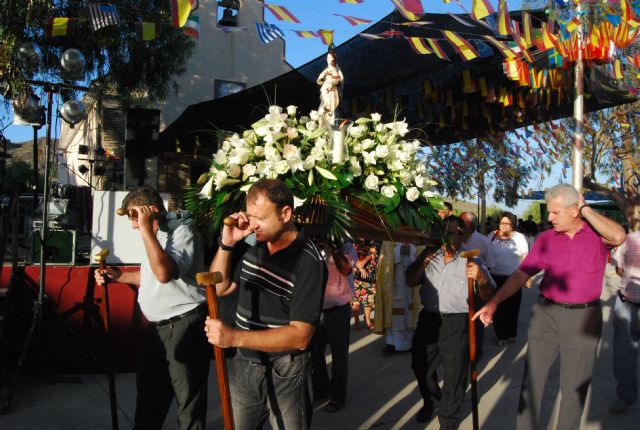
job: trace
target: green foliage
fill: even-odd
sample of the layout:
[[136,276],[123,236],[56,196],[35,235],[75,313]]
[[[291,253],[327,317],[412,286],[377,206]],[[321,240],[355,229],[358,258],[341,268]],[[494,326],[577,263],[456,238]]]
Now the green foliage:
[[[0,185],[0,194],[4,194],[12,192],[16,192],[18,194],[30,190],[33,182],[34,173],[30,165],[27,162],[19,161],[5,166],[5,175],[4,179]],[[39,188],[42,188],[42,178],[39,178]]]
[[533,220],[537,223],[539,223],[541,219],[541,212],[540,203],[538,202],[532,202],[527,208],[524,212],[523,219],[527,219],[529,215],[533,215]]
[[[71,47],[79,49],[85,56],[87,63],[87,76],[100,79],[106,88],[110,88],[122,96],[126,104],[148,104],[164,99],[176,86],[174,78],[186,70],[186,62],[195,46],[193,41],[179,30],[168,25],[159,25],[159,35],[155,40],[144,42],[136,40],[134,22],[142,20],[168,24],[171,20],[170,2],[163,0],[114,0],[109,2],[117,7],[121,25],[103,28],[94,32],[90,23],[87,3],[68,0],[32,0],[28,2],[13,0],[6,0],[0,10],[0,78],[8,80],[11,86],[6,98],[12,98],[14,93],[24,89],[25,79],[38,78],[57,80],[59,75],[59,59],[63,51]],[[44,63],[38,74],[28,74],[15,55],[18,45],[25,41],[35,41],[43,51]],[[79,17],[76,34],[71,36],[47,38],[45,34],[45,26],[48,17]]]

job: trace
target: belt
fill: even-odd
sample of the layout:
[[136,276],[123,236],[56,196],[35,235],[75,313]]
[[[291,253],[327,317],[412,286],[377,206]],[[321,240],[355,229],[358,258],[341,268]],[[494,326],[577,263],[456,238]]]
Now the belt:
[[617,293],[618,296],[622,302],[628,303],[636,306],[640,306],[640,303],[637,303],[629,300],[621,291],[622,290],[618,290]]
[[456,316],[466,316],[469,314],[467,313],[449,313],[437,312],[427,311],[427,313],[436,316],[438,316],[443,319]]
[[158,327],[174,323],[186,317],[204,312],[206,310],[206,306],[204,304],[198,306],[195,308],[182,314],[163,320],[151,323]]
[[256,366],[269,366],[273,365],[277,363],[286,362],[293,362],[299,359],[304,355],[308,353],[307,351],[299,351],[274,358],[270,358],[266,353],[261,353],[259,358],[254,357],[248,358],[240,355],[242,354],[236,355],[237,358],[249,364]]
[[540,300],[546,303],[552,304],[566,309],[582,309],[599,305],[601,300],[596,300],[584,303],[575,304],[571,303],[558,302],[550,299],[540,294]]

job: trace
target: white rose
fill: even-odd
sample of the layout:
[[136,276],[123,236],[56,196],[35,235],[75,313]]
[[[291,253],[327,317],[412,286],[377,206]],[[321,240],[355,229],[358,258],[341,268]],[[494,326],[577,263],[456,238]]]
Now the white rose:
[[423,175],[419,174],[417,176],[416,174],[414,181],[416,186],[421,189],[425,187],[426,185],[425,177]]
[[239,148],[232,152],[232,153],[228,161],[231,164],[237,164],[242,165],[246,164],[249,158],[250,154],[250,152],[242,148]]
[[355,161],[351,161],[351,167],[350,169],[354,176],[358,177],[361,176],[362,172],[362,169],[359,162],[357,160]]
[[381,195],[382,193],[385,197],[392,198],[397,192],[397,190],[395,186],[390,185],[386,185],[381,188]]
[[358,154],[362,152],[363,148],[361,144],[360,143],[356,143],[356,144],[352,146],[351,151],[353,153],[354,153]]
[[227,163],[227,157],[226,152],[221,149],[219,149],[216,154],[214,158],[216,163],[223,165]]
[[231,149],[231,142],[228,140],[224,140],[221,149],[225,152],[229,152]]
[[371,139],[364,139],[362,142],[362,148],[363,150],[367,150],[371,148],[375,145],[375,141]]
[[403,171],[404,167],[405,167],[401,160],[397,159],[396,159],[389,163],[389,166],[390,170],[398,172],[399,171]]
[[381,114],[377,113],[373,113],[372,112],[371,117],[374,122],[380,122],[381,118]]
[[389,147],[386,145],[378,145],[375,150],[376,156],[378,158],[386,158],[389,154]]
[[265,151],[263,146],[255,146],[253,150],[254,154],[259,157],[265,156],[264,155]]
[[273,161],[277,161],[281,159],[278,149],[273,146],[270,145],[265,147],[265,158],[268,160]]
[[384,125],[380,123],[375,126],[375,131],[378,132],[382,132],[384,129]]
[[297,129],[293,127],[289,127],[287,130],[287,135],[289,139],[295,139],[298,135],[298,131]]
[[406,199],[411,202],[415,201],[420,195],[420,192],[417,187],[412,187],[408,189],[406,193]]
[[299,156],[295,158],[288,160],[286,160],[290,168],[293,173],[300,170],[304,170],[304,165],[303,161]]
[[283,150],[283,157],[284,159],[289,160],[296,158],[300,158],[300,151],[298,147],[294,145],[290,144],[285,144]]
[[313,155],[309,155],[304,161],[304,169],[308,171],[309,170],[313,169],[315,166],[315,159]]
[[305,126],[307,130],[311,132],[316,130],[318,128],[318,124],[314,121],[308,121]]
[[412,184],[413,177],[411,173],[408,170],[404,169],[405,170],[400,170],[399,174],[399,178],[402,184],[406,187]]
[[294,105],[291,105],[287,106],[287,114],[292,117],[296,115],[297,111],[297,107]]
[[373,174],[369,174],[365,180],[365,188],[369,189],[370,190],[378,191],[378,186],[379,180],[377,176]]
[[364,127],[360,126],[353,126],[355,127],[351,127],[349,131],[349,135],[357,139],[357,138],[361,137],[364,131]]
[[245,164],[242,168],[243,176],[243,180],[248,180],[246,179],[252,176],[256,173],[256,166],[252,164]]
[[240,176],[242,170],[240,166],[237,164],[231,164],[227,169],[229,177],[236,178],[239,176]]
[[319,114],[317,110],[312,110],[311,112],[310,110],[309,116],[311,120],[316,121],[320,118]]
[[288,172],[290,168],[288,163],[287,160],[281,160],[275,163],[275,171],[276,171],[278,175],[283,175]]
[[434,195],[436,194],[431,191],[428,190],[423,192],[423,196],[426,198],[430,198],[436,196]]
[[269,170],[270,170],[271,164],[265,160],[264,160],[257,162],[256,168],[258,175],[262,176],[266,176]]
[[317,147],[315,147],[311,149],[310,156],[311,156],[317,161],[319,161],[325,158],[325,153],[323,148]]
[[376,156],[375,151],[368,152],[363,150],[362,155],[366,166],[367,165],[375,165],[376,163]]

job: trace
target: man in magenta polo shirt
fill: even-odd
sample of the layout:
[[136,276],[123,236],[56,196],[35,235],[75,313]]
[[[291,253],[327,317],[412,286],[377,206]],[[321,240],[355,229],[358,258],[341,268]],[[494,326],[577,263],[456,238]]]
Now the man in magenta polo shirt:
[[550,366],[560,353],[560,388],[562,398],[556,430],[578,429],[592,375],[593,365],[602,327],[602,313],[599,300],[609,247],[616,247],[625,241],[625,233],[622,227],[589,207],[582,196],[571,185],[559,184],[546,191],[545,199],[547,203],[548,217],[554,228],[539,235],[531,251],[516,271],[496,294],[476,315],[486,325],[490,324],[497,305],[520,289],[530,277],[544,270],[544,275],[539,287],[541,295],[531,312],[525,370],[521,390],[517,429],[539,429],[542,398]]

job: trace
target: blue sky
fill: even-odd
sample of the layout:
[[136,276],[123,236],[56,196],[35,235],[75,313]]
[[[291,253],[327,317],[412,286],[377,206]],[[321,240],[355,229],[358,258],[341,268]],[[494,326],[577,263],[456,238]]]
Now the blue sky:
[[[352,26],[343,17],[332,15],[337,14],[372,20],[374,24],[393,10],[393,3],[389,0],[365,0],[360,4],[353,4],[341,3],[337,0],[321,0],[313,2],[306,0],[270,0],[274,4],[284,6],[300,20],[299,25],[277,20],[269,11],[265,11],[265,21],[278,25],[284,33],[286,41],[286,60],[295,67],[299,66],[325,53],[327,48],[318,38],[304,39],[297,36],[293,31],[298,30],[316,31],[320,29],[334,29],[334,43],[338,45],[367,29],[370,24]],[[11,120],[11,111],[7,112],[4,106],[0,106],[0,118],[3,122],[4,134],[7,138],[15,142],[32,139],[33,132],[31,127],[8,125]],[[461,6],[453,0],[447,5],[441,0],[421,0],[426,13],[465,13]],[[516,10],[520,8],[522,2],[518,0],[509,0],[508,4],[509,10]],[[467,11],[471,11],[471,0],[461,0],[460,2]],[[497,0],[491,0],[492,5],[497,9]],[[44,137],[44,127],[40,130],[39,135]],[[53,130],[54,137],[58,134],[58,130]],[[557,180],[557,175],[552,175],[553,181]],[[54,125],[59,123],[54,121]]]

